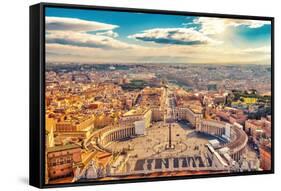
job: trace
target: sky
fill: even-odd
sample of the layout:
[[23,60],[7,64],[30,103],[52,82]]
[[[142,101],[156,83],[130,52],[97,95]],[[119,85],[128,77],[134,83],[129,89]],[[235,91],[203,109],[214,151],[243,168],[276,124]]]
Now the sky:
[[236,19],[175,15],[171,15],[140,13],[116,12],[111,11],[47,7],[45,12],[46,20],[46,62],[69,63],[149,63],[218,64],[271,64],[271,21]]

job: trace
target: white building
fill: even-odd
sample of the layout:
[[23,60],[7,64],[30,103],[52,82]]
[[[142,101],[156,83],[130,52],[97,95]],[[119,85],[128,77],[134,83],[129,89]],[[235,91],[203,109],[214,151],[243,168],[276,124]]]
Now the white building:
[[139,121],[135,121],[134,123],[135,129],[135,134],[138,135],[144,135],[145,133],[145,127],[146,129],[145,125],[145,121],[143,120]]

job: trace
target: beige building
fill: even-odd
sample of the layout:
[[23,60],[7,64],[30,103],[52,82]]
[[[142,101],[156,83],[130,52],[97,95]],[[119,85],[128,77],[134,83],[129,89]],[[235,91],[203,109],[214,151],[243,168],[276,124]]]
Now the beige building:
[[59,135],[61,137],[70,137],[81,138],[81,139],[85,138],[89,136],[90,132],[94,127],[94,118],[92,117],[84,117],[72,119],[71,117],[64,120],[56,123],[55,128],[55,135]]
[[133,109],[129,111],[122,116],[120,120],[120,125],[123,126],[134,126],[134,122],[139,121],[144,121],[145,125],[145,128],[148,128],[150,125],[152,118],[152,113],[151,109],[144,108],[138,107],[140,108]]
[[152,121],[163,121],[164,119],[164,110],[160,108],[162,107],[153,107],[151,108],[152,112]]
[[247,120],[245,123],[245,131],[250,135],[254,137],[258,136],[262,136],[270,138],[271,136],[271,121],[270,121],[265,118],[260,119],[262,120]]
[[144,135],[145,133],[145,129],[149,127],[151,123],[152,119],[152,110],[150,109],[142,108],[140,107],[136,109],[133,109],[124,114],[120,120],[120,122],[121,128],[128,127],[134,127],[135,130],[134,130],[137,135]]
[[80,165],[81,163],[81,150],[80,146],[73,144],[68,144],[70,145],[65,145],[61,146],[51,147],[47,149],[47,166],[48,176],[50,180],[58,179],[59,178],[73,176],[73,170],[75,165]]
[[201,124],[201,120],[203,117],[204,116],[200,113],[197,113],[193,112],[190,108],[186,107],[178,107],[176,110],[176,119],[179,120],[186,120],[190,122],[196,129],[200,129]]

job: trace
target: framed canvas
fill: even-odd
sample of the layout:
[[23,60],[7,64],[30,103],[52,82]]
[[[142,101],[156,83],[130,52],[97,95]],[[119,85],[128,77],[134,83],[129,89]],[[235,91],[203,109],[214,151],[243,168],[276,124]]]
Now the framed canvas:
[[30,6],[30,184],[39,188],[53,187],[166,180],[267,174],[274,172],[274,18],[270,17],[139,9],[44,3]]

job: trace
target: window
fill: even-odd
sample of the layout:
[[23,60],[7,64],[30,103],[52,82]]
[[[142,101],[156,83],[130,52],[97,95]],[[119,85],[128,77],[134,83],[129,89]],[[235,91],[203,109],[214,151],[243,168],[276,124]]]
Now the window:
[[65,163],[64,162],[63,158],[60,158],[60,163],[61,165]]

